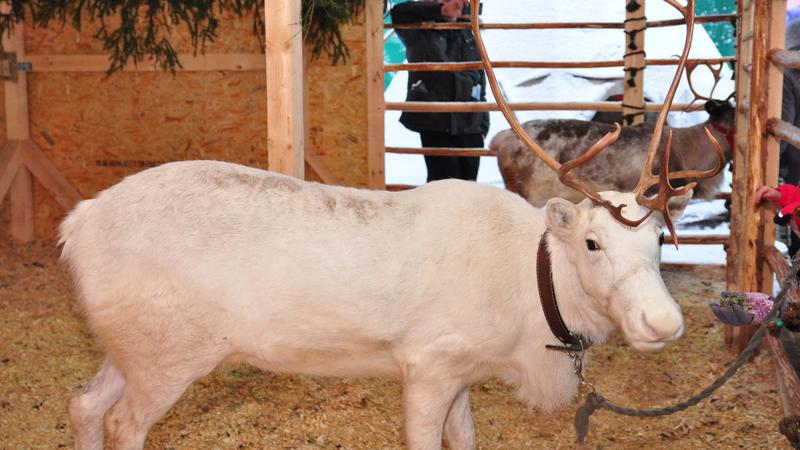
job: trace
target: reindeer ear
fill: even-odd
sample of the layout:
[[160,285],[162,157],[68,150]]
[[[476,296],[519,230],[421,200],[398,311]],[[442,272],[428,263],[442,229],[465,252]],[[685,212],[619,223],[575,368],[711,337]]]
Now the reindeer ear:
[[711,116],[715,116],[720,112],[721,106],[719,101],[715,100],[712,99],[707,101],[704,106],[705,111]]
[[546,205],[546,210],[547,228],[555,234],[561,236],[569,234],[575,227],[579,218],[579,211],[576,205],[566,200],[559,198],[551,198]]
[[673,223],[677,223],[678,219],[683,215],[685,209],[693,195],[693,190],[689,190],[686,194],[677,197],[673,197],[669,199],[668,204],[671,218]]

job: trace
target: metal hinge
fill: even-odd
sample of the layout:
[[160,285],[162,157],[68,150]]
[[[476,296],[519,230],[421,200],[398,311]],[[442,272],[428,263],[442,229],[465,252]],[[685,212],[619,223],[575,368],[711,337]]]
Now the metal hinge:
[[0,78],[5,81],[17,82],[17,72],[28,72],[32,71],[32,63],[25,61],[21,62],[17,61],[16,53],[10,52],[0,52]]

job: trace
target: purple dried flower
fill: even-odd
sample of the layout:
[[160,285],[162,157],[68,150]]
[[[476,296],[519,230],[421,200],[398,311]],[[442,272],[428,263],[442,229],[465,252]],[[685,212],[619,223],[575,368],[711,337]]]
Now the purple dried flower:
[[754,316],[753,324],[757,324],[761,323],[771,310],[774,303],[773,297],[762,293],[753,292],[749,292],[746,294],[748,298],[747,310],[753,314]]

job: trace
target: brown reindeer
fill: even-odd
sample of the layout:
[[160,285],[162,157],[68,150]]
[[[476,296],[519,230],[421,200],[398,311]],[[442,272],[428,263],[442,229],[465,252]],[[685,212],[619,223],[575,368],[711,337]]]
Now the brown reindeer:
[[[507,189],[517,193],[535,206],[542,206],[550,198],[559,197],[575,201],[585,198],[583,194],[560,183],[558,176],[530,151],[511,129],[498,133],[491,141],[490,148],[497,152],[498,164]],[[648,144],[653,136],[655,125],[650,122],[634,126],[623,127],[619,139],[597,157],[575,170],[575,174],[595,190],[630,191],[635,187],[647,154]],[[727,160],[730,161],[734,130],[735,109],[728,101],[710,100],[704,106],[710,117],[706,123],[684,128],[667,128],[661,136],[660,149],[664,147],[668,132],[672,130],[672,150],[669,167],[671,172],[689,168],[712,169],[717,161],[713,146],[703,128],[708,128],[721,144]],[[614,125],[598,122],[575,120],[533,120],[522,125],[526,133],[544,148],[551,157],[561,163],[577,158],[593,143],[614,129]],[[693,191],[696,198],[712,199],[719,191],[724,174],[720,173],[713,177],[699,182]],[[660,158],[655,158],[654,168],[660,171]]]

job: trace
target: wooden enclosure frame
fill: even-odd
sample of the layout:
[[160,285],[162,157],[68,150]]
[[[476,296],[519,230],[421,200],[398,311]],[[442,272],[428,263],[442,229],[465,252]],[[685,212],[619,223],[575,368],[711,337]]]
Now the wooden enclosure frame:
[[[303,178],[306,164],[327,184],[345,184],[335,176],[315,154],[304,151],[308,125],[304,115],[307,66],[309,59],[304,57],[300,15],[300,0],[280,3],[265,11],[266,53],[178,54],[182,65],[176,71],[206,72],[223,71],[259,71],[265,73],[267,86],[267,111],[271,118],[267,125],[269,147],[275,150],[268,152],[268,163],[271,170]],[[4,80],[7,139],[0,149],[0,203],[9,196],[11,213],[10,232],[15,241],[28,242],[34,238],[32,175],[41,183],[65,211],[69,211],[82,197],[30,138],[26,71],[17,70],[15,80]],[[107,72],[109,63],[107,54],[43,54],[25,55],[24,24],[18,23],[10,36],[3,36],[5,52],[16,54],[16,62],[29,64],[29,72]],[[136,65],[123,67],[125,72],[145,72],[162,71],[151,59]]]
[[[643,85],[644,68],[649,65],[677,65],[677,59],[646,59],[642,50],[631,51],[623,60],[601,61],[497,61],[492,63],[494,68],[579,68],[622,67],[626,72],[633,67],[635,73],[633,87],[624,82],[623,101],[579,102],[508,102],[513,111],[531,110],[575,110],[618,111],[632,115],[634,124],[643,122],[643,112],[659,111],[663,105],[659,103],[645,103]],[[487,148],[417,148],[385,146],[383,115],[386,111],[449,112],[499,111],[497,103],[479,102],[386,102],[383,93],[384,80],[382,75],[379,80],[375,76],[368,80],[368,100],[375,118],[370,118],[370,123],[379,123],[379,128],[369,128],[369,159],[379,159],[382,168],[385,153],[449,156],[496,156],[496,152]],[[683,20],[647,21],[644,13],[645,0],[638,0],[639,9],[626,13],[626,22],[596,22],[588,23],[570,22],[548,23],[480,23],[480,29],[563,29],[574,28],[609,29],[625,29],[626,33],[637,30],[634,35],[636,48],[643,50],[646,29],[684,24]],[[372,64],[381,67],[382,73],[397,71],[442,71],[483,69],[482,62],[444,63],[423,63],[383,64],[383,49],[382,45],[369,56],[376,59]],[[384,24],[382,29],[469,29],[470,23],[421,23],[400,25]],[[726,244],[729,237],[720,235],[700,235],[696,236],[680,236],[679,241],[689,244]],[[738,18],[738,14],[696,16],[696,23],[707,23],[733,20]],[[410,189],[416,187],[411,185],[385,185],[385,179],[377,179],[377,173],[369,186],[396,191]],[[735,57],[688,59],[689,63],[710,65],[735,62]],[[672,104],[669,111],[694,111],[702,109],[702,105],[696,102],[687,104]],[[368,12],[368,21],[383,24],[386,13],[380,7]],[[674,243],[674,237],[669,236],[665,242]]]

